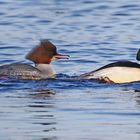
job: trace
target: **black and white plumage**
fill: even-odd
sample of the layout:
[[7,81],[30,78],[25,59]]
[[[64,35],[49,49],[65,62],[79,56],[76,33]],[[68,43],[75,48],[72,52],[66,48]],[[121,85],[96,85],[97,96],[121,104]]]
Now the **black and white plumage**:
[[[54,45],[46,39],[44,40],[42,40],[39,45],[26,55],[26,58],[34,62],[35,63],[35,67],[32,66],[27,64],[12,64],[0,66],[0,76],[12,76],[16,78],[23,79],[42,79],[51,78],[55,76],[55,72],[50,65],[51,61],[59,59],[68,59],[69,57],[68,55],[64,55],[60,54],[57,53],[57,49],[55,45]],[[83,74],[77,77],[77,79],[97,79],[105,82],[112,83],[125,83],[129,82],[140,81],[140,66],[138,63],[127,61],[120,61],[118,62],[112,63],[104,66],[98,69],[88,73]],[[136,57],[137,60],[140,60],[140,50],[139,50]]]
[[137,81],[140,81],[140,65],[138,63],[127,61],[118,61],[120,62],[115,62],[104,66],[98,69],[88,73],[80,75],[79,78],[82,79],[97,79],[102,80],[109,83],[125,83]]

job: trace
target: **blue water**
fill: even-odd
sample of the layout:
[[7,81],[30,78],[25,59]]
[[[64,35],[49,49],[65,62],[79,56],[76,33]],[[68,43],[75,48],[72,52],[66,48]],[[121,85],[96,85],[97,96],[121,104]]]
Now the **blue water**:
[[31,81],[10,79],[0,80],[0,139],[3,140],[113,140],[140,140],[140,82],[124,84],[108,84],[100,83],[94,80],[88,80],[78,81],[68,79],[69,76],[74,76],[94,70],[104,65],[117,60],[130,60],[135,62],[136,53],[140,46],[140,4],[139,0],[125,0],[121,1],[117,0],[72,0],[68,1],[64,0],[1,0],[0,5],[0,65],[18,62],[27,63],[32,63],[24,58],[27,52],[36,45],[38,44],[40,39],[47,38],[56,45],[60,53],[67,54],[71,56],[70,60],[53,62],[53,64],[58,74],[58,79],[54,80],[49,80]]

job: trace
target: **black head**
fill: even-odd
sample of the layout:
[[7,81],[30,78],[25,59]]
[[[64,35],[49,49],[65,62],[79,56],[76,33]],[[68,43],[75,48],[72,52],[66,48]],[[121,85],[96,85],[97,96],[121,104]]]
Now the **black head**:
[[139,61],[140,61],[140,48],[137,53],[136,59]]

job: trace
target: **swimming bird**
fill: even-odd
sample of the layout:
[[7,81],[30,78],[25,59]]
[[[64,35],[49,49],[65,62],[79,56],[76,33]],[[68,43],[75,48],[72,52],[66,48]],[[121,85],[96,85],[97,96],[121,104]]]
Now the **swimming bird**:
[[[100,68],[96,70],[83,74],[78,77],[80,79],[95,79],[108,83],[127,83],[131,82],[140,81],[140,64],[134,62],[128,61],[119,61],[117,62],[111,63]],[[139,50],[136,57],[137,60],[140,60],[140,50]]]
[[17,63],[5,65],[0,66],[0,77],[13,77],[19,79],[32,79],[36,80],[41,79],[54,78],[56,73],[55,72],[50,63],[55,60],[62,59],[67,59],[70,57],[67,55],[58,54],[57,51],[56,46],[51,43],[48,39],[45,39],[41,41],[39,45],[34,48],[26,55],[26,59],[30,60],[34,62],[35,66],[34,66],[27,64]]

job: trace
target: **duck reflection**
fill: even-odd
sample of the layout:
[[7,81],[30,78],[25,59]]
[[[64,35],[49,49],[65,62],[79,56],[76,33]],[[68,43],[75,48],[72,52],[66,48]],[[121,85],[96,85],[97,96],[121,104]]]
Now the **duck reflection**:
[[[45,135],[48,134],[53,131],[56,131],[56,127],[57,123],[55,116],[55,112],[56,108],[54,98],[53,98],[56,93],[54,90],[48,89],[35,89],[37,90],[32,90],[29,95],[31,100],[29,100],[27,107],[27,109],[30,115],[31,125],[32,123],[33,127],[39,129],[39,131]],[[54,140],[54,138],[44,138],[50,140]],[[56,140],[56,137],[55,138]]]
[[52,137],[50,138],[42,138],[38,140],[58,140],[58,138],[56,137]]
[[33,90],[31,94],[30,94],[32,97],[39,98],[51,97],[57,93],[53,90],[49,89],[36,89],[38,90]]
[[137,93],[135,96],[135,100],[137,104],[137,106],[139,106],[140,108],[140,89],[135,89],[135,93]]

